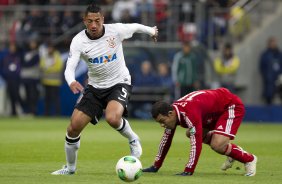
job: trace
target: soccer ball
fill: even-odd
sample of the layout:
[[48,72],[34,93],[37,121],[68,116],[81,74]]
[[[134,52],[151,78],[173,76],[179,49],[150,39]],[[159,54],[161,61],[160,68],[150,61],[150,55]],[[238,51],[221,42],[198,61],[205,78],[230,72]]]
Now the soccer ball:
[[142,174],[142,165],[139,159],[133,156],[125,156],[121,158],[120,158],[116,165],[116,172],[117,174],[120,179],[127,182],[131,182],[137,180]]

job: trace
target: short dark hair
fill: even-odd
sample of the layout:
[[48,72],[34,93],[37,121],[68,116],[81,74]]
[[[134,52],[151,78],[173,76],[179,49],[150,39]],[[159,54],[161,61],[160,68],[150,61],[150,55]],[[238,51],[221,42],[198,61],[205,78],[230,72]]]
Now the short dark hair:
[[101,9],[97,4],[93,3],[89,5],[88,6],[85,12],[85,16],[89,13],[96,13],[101,12]]
[[168,115],[168,112],[173,110],[173,107],[168,103],[163,101],[159,101],[155,103],[154,103],[152,107],[151,113],[153,118],[156,119],[159,114],[166,116]]

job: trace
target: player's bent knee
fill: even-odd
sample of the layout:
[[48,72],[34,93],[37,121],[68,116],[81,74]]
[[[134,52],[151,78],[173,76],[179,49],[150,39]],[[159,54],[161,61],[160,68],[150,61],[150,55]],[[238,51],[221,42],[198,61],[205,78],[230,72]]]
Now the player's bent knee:
[[226,146],[229,145],[224,142],[218,141],[214,141],[212,140],[210,144],[211,148],[215,151],[220,154],[224,154],[226,149]]
[[220,154],[225,154],[226,150],[226,149],[228,146],[230,140],[229,137],[223,136],[225,135],[213,134],[213,136],[212,136],[210,145],[213,150]]
[[224,154],[224,150],[221,146],[217,145],[214,145],[212,144],[210,145],[213,150],[220,154]]
[[72,137],[75,137],[79,136],[84,127],[83,123],[82,123],[79,121],[72,121],[68,127],[67,130],[68,135]]
[[80,135],[81,131],[82,130],[77,127],[70,125],[69,127],[68,125],[67,132],[68,136],[72,137],[76,137]]
[[121,117],[116,115],[106,115],[105,120],[113,127],[118,127],[121,121]]
[[84,128],[91,120],[91,118],[87,115],[80,111],[78,111],[76,110],[72,116],[71,118],[71,122],[68,127],[67,130],[68,135],[72,137],[76,137],[80,135],[81,132]]

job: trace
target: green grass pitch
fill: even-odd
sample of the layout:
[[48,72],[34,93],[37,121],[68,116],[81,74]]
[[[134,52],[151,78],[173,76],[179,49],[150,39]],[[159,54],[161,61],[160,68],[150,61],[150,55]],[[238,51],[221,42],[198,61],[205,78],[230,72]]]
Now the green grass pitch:
[[[64,144],[65,131],[69,122],[69,118],[42,118],[28,119],[0,118],[0,184],[60,184],[64,183],[69,184],[85,183],[94,184],[100,184],[125,183],[117,178],[115,171],[115,165],[119,158],[129,154],[129,147],[126,139],[121,136],[102,120],[97,126],[88,125],[81,136],[81,146],[78,156],[78,169],[76,174],[71,176],[54,176],[49,173],[58,169],[65,163]],[[249,151],[254,153],[258,156],[257,173],[256,177],[243,177],[244,169],[243,164],[237,163],[229,170],[223,173],[219,168],[226,158],[214,152],[204,144],[202,152],[196,171],[192,177],[186,177],[176,176],[173,174],[183,171],[184,165],[188,161],[189,147],[189,141],[185,136],[185,129],[179,127],[174,138],[173,143],[162,168],[155,174],[143,173],[140,179],[134,182],[140,184],[181,184],[185,183],[198,184],[228,184],[232,183],[241,184],[241,183],[270,184],[282,183],[282,124],[243,123],[240,128],[236,138],[234,142]],[[157,123],[150,121],[131,120],[131,126],[138,133],[141,138],[143,149],[143,154],[141,160],[143,167],[150,166],[154,159],[163,130]]]

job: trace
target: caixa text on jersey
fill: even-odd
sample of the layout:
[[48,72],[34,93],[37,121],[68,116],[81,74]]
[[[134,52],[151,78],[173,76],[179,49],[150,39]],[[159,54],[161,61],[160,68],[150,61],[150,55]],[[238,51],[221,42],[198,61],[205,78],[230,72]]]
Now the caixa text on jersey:
[[107,55],[103,56],[94,58],[90,58],[89,57],[88,62],[93,63],[99,64],[100,63],[106,63],[111,62],[117,60],[116,52],[115,54],[106,56]]

